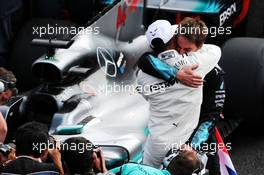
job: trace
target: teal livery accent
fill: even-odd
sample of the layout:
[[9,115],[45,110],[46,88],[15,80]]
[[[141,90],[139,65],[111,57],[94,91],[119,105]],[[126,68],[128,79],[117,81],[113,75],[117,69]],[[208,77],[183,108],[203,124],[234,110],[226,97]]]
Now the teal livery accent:
[[80,134],[84,131],[83,130],[84,125],[71,125],[67,126],[59,126],[56,130],[56,134],[61,135],[71,135]]
[[163,78],[167,81],[170,81],[175,78],[176,75],[178,71],[178,69],[174,67],[169,65],[158,58],[153,56],[154,55],[149,55],[150,59],[150,62],[156,71],[158,71]]
[[144,130],[144,135],[147,136],[149,135],[149,130],[147,126]]
[[222,91],[224,88],[224,82],[222,82],[220,88]]
[[137,154],[134,158],[130,160],[130,162],[134,162],[141,163],[142,162],[143,152],[142,150],[141,152]]
[[114,0],[103,0],[102,3],[107,4],[113,4]]
[[181,12],[200,13],[204,13],[215,14],[219,13],[228,1],[229,0],[169,0],[165,2],[161,6],[159,0],[153,0],[151,1],[147,1],[147,7],[153,9],[159,9],[172,11]]
[[193,12],[208,13],[219,13],[219,12],[223,6],[219,1],[213,0],[201,0],[197,7],[198,8],[193,9]]
[[208,140],[210,134],[210,130],[211,130],[213,126],[213,122],[211,121],[206,121],[208,122],[204,122],[200,125],[192,139],[191,142],[192,147],[197,150],[201,145],[204,142]]

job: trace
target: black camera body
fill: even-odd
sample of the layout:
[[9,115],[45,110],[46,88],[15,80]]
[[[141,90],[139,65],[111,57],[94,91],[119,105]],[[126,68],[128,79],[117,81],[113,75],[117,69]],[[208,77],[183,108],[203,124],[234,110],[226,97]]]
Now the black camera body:
[[11,151],[12,151],[12,147],[10,145],[6,144],[1,144],[0,147],[0,153],[4,156],[8,156]]

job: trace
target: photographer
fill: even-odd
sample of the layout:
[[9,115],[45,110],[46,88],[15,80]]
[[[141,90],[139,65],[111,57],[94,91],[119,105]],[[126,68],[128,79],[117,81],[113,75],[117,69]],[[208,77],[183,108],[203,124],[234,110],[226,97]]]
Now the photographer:
[[[0,67],[0,105],[2,105],[6,103],[11,97],[17,94],[17,90],[15,85],[16,83],[16,79],[13,73],[14,72],[9,71],[2,67]],[[0,141],[2,144],[5,140],[5,139],[7,132],[7,124],[1,112],[0,114]]]
[[6,103],[12,96],[16,95],[18,91],[16,87],[16,81],[17,81],[15,76],[12,71],[9,71],[2,67],[0,67],[0,105],[2,105]]
[[[66,174],[75,175],[73,174],[90,175],[94,175],[99,173],[97,172],[105,173],[109,175],[111,174],[107,171],[105,164],[105,161],[102,152],[99,148],[97,148],[88,140],[82,137],[73,137],[68,139],[61,145],[62,159],[63,159],[66,166],[65,165],[65,170]],[[79,148],[81,144],[83,149]],[[74,147],[76,149],[70,149]]]
[[[50,137],[46,126],[40,123],[36,122],[30,122],[18,128],[15,140],[16,146],[16,154],[17,158],[14,160],[9,162],[3,167],[2,174],[27,174],[39,172],[38,173],[44,172],[50,174],[64,174],[61,162],[61,158],[59,150],[56,149],[48,150],[48,145],[50,142]],[[53,163],[44,163],[48,156],[52,159]],[[43,149],[43,145],[45,146]]]
[[1,144],[0,147],[0,172],[2,172],[3,167],[8,163],[11,161],[16,159],[15,152],[15,148],[14,150],[15,145],[9,144]]

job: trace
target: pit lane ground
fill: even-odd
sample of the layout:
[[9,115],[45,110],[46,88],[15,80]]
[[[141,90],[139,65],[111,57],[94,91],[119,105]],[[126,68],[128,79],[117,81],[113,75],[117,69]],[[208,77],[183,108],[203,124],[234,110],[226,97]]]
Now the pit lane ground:
[[264,174],[264,140],[263,123],[258,126],[246,123],[242,123],[227,139],[226,141],[232,143],[232,149],[230,153],[232,160],[237,171],[238,175],[260,175]]

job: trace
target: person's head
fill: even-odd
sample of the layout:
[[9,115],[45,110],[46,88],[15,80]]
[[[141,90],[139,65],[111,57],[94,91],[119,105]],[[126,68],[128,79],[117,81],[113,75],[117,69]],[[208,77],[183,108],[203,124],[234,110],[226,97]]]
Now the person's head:
[[[94,147],[92,143],[88,140],[82,137],[73,137],[68,139],[63,143],[62,152],[62,159],[63,159],[70,174],[85,174],[93,171],[94,159]],[[70,148],[74,148],[75,149],[70,149]]]
[[16,83],[16,79],[14,75],[11,71],[9,71],[2,67],[0,67],[0,105],[4,104],[5,102],[9,100],[12,96],[17,94]]
[[197,155],[197,152],[187,145],[183,145],[178,151],[174,153],[174,156],[168,165],[167,168],[171,175],[192,175],[193,173],[197,173],[203,168],[203,164],[202,163]]
[[153,50],[155,52],[158,54],[166,50],[173,49],[175,49],[176,45],[175,47],[174,35],[177,28],[176,26],[171,25],[169,21],[165,20],[157,20],[150,25],[147,30],[146,35],[148,43]]
[[15,138],[16,148],[16,155],[18,156],[27,155],[25,156],[30,156],[34,158],[41,158],[43,161],[43,157],[47,156],[48,145],[49,139],[48,128],[44,124],[37,122],[30,122],[25,124],[18,128]]
[[190,52],[194,52],[201,48],[205,41],[207,36],[208,30],[208,29],[204,22],[201,20],[188,17],[186,17],[179,23],[177,33],[176,46],[176,50],[181,54],[187,53]]

